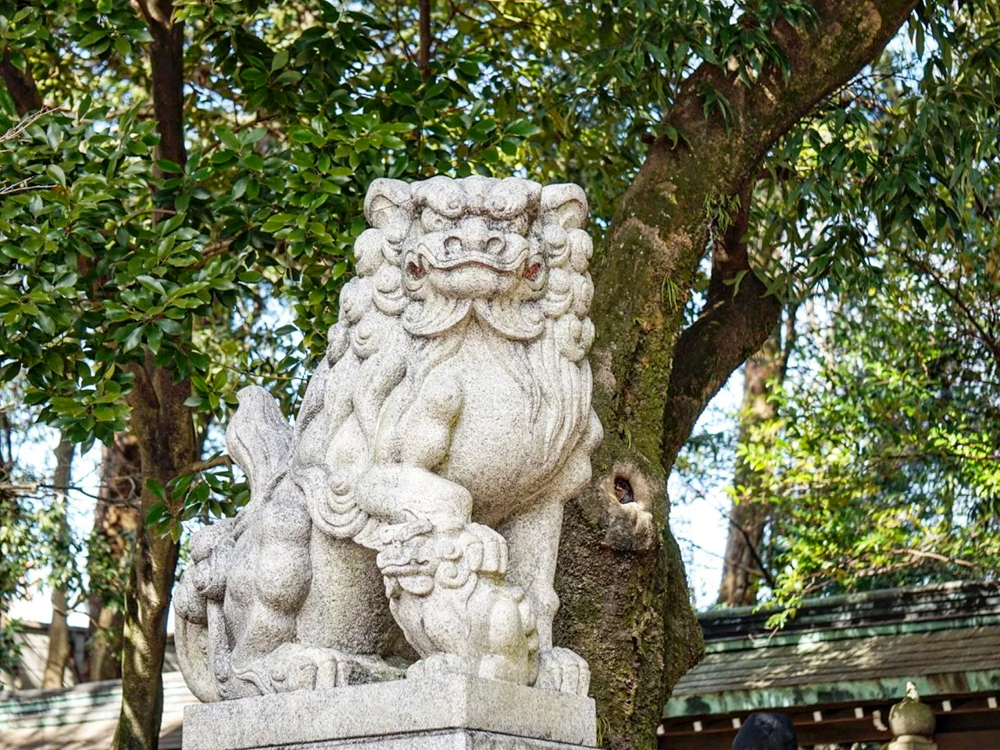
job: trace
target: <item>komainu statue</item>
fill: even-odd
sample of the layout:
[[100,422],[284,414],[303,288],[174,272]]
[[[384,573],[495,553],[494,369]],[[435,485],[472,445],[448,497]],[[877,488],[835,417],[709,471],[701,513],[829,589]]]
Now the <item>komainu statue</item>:
[[552,622],[559,604],[553,585],[564,504],[591,479],[590,457],[603,433],[591,404],[592,376],[586,356],[595,334],[588,314],[593,288],[587,269],[593,246],[584,229],[588,209],[584,192],[572,183],[545,186],[523,179],[435,178],[416,183],[376,179],[363,206],[370,226],[355,242],[357,276],[341,290],[339,322],[329,331],[329,348],[310,382],[294,428],[288,426],[273,398],[259,387],[246,387],[226,435],[227,449],[248,477],[252,498],[239,515],[198,531],[191,540],[191,559],[176,592],[176,643],[184,675],[194,694],[204,701],[398,678],[453,672],[586,695],[590,671],[581,656],[552,644]]

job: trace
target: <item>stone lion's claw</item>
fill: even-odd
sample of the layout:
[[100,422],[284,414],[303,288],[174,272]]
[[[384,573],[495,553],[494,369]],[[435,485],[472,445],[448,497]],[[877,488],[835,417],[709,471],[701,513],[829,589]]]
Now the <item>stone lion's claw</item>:
[[586,661],[573,651],[564,648],[555,647],[539,653],[539,671],[535,686],[544,689],[569,693],[586,696],[589,690],[590,676],[590,671]]
[[505,538],[490,527],[475,523],[471,523],[466,526],[466,531],[482,544],[482,557],[479,567],[479,572],[487,574],[505,575],[508,567],[508,546]]

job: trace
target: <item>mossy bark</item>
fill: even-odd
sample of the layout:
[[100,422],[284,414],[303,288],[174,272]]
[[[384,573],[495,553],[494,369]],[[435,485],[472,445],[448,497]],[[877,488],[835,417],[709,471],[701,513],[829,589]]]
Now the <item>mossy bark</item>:
[[[179,545],[171,536],[163,536],[142,525],[149,511],[159,500],[147,484],[151,479],[163,487],[198,461],[202,443],[196,434],[191,410],[183,404],[192,392],[188,379],[175,380],[173,372],[155,364],[152,355],[147,349],[144,365],[131,368],[136,376],[129,398],[131,409],[130,426],[137,439],[142,473],[138,531],[132,561],[123,631],[122,682],[123,702],[111,750],[156,750],[162,715],[162,670],[166,641],[166,620],[174,583]],[[155,156],[183,167],[186,161],[184,134],[184,24],[175,18],[173,0],[138,0],[134,5],[145,20],[152,39],[149,47],[151,95],[159,140]],[[168,495],[171,512],[179,512]],[[158,164],[155,171],[162,177],[162,169]]]
[[[682,315],[716,215],[752,184],[765,154],[792,125],[877,56],[915,6],[915,0],[817,0],[815,21],[798,30],[781,21],[770,32],[791,65],[787,76],[775,66],[764,70],[752,87],[744,86],[732,72],[706,64],[697,69],[683,86],[665,120],[684,136],[678,147],[663,136],[654,141],[642,169],[620,203],[615,220],[593,266],[596,294],[591,312],[598,334],[591,357],[595,375],[595,406],[605,428],[605,442],[595,456],[592,486],[567,509],[557,583],[562,605],[556,624],[556,642],[580,652],[591,663],[602,743],[608,748],[653,748],[663,705],[678,677],[696,661],[701,651],[701,634],[689,603],[681,561],[670,530],[665,482],[677,452],[706,403],[722,381],[752,352],[730,326],[743,324],[767,337],[771,316],[725,318],[719,325],[703,325],[698,334],[681,338]],[[655,525],[652,544],[635,527],[632,539],[627,523],[614,480],[624,473],[630,488],[643,487],[642,503]],[[699,349],[710,366],[692,368],[684,414],[669,389],[679,339],[687,350]],[[730,103],[726,117],[717,109],[705,114],[705,87],[713,89]]]
[[[153,750],[157,747],[162,714],[162,671],[166,642],[166,623],[180,545],[171,537],[159,534],[153,528],[139,527],[136,537],[126,601],[123,632],[122,679],[122,708],[111,750]],[[131,423],[139,451],[143,479],[140,497],[140,522],[159,500],[149,487],[146,480],[154,480],[163,487],[199,459],[201,448],[190,411],[184,404],[192,391],[188,380],[174,381],[171,373],[153,364],[151,354],[147,353],[145,366],[132,368],[136,378],[128,400],[132,408]]]

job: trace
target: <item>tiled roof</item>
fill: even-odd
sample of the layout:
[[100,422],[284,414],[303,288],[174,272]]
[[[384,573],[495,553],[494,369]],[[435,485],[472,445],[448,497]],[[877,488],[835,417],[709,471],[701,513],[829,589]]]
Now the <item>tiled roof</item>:
[[[119,680],[88,683],[60,690],[32,690],[0,692],[0,733],[2,750],[41,750],[58,746],[61,750],[103,750],[108,747],[115,730],[121,705],[121,684]],[[161,750],[175,750],[180,747],[180,730],[184,706],[198,701],[187,688],[179,672],[167,672],[163,674],[164,692],[164,711],[159,746]]]
[[680,680],[663,712],[666,717],[692,716],[843,702],[895,700],[906,681],[914,681],[923,696],[1000,690],[1000,586],[987,583],[959,583],[940,586],[893,590],[808,602],[785,630],[770,632],[763,626],[770,612],[754,613],[750,609],[713,611],[699,617],[706,635],[706,657]]

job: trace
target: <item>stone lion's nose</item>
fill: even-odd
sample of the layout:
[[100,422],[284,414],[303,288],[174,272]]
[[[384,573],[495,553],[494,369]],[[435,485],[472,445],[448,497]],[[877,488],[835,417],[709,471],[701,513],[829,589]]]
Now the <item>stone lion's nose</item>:
[[461,236],[463,248],[468,252],[482,252],[486,250],[488,242],[491,238],[491,234],[484,220],[478,217],[470,217],[465,220],[462,225],[462,234]]

